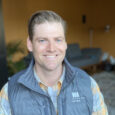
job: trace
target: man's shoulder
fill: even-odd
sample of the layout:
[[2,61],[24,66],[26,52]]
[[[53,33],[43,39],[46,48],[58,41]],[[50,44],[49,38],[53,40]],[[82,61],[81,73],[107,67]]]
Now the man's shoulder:
[[72,65],[65,59],[65,63],[67,68],[66,67],[66,71],[69,71],[70,75],[72,75],[73,76],[74,74],[74,77],[77,81],[77,79],[81,80],[79,79],[85,79],[83,80],[88,79],[86,80],[91,81],[90,78],[89,74],[85,72],[85,71],[80,68],[76,67]]
[[23,70],[22,70],[18,72],[10,77],[9,78],[9,82],[7,83],[11,82],[15,83],[13,82],[15,81],[19,78],[25,73],[26,69],[25,69]]
[[26,70],[23,70],[19,72],[10,77],[8,83],[7,89],[8,91],[8,96],[10,94],[11,95],[13,91],[17,91],[18,87],[19,89],[18,78],[19,80],[21,76],[23,76]]
[[77,67],[73,67],[74,70],[77,75],[81,75],[79,76],[81,77],[85,78],[83,77],[88,78],[86,77],[90,78],[90,75],[82,69]]
[[3,97],[5,97],[7,95],[8,85],[8,81],[2,88],[0,92],[0,98]]

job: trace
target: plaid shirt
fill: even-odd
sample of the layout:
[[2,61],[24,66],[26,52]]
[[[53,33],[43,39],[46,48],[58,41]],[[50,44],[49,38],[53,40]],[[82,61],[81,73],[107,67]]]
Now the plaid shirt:
[[[90,77],[91,81],[91,86],[93,94],[93,111],[92,115],[108,115],[107,107],[106,106],[104,102],[104,99],[102,93],[101,93],[98,85],[95,80]],[[43,90],[48,93],[51,98],[52,101],[57,112],[57,97],[60,91],[61,87],[64,77],[64,71],[62,75],[62,76],[58,82],[57,83],[57,84],[52,87],[48,87],[43,84],[37,76],[35,72],[34,73],[36,78],[38,82],[38,83]],[[11,115],[11,111],[8,99],[8,82],[2,89],[0,93],[0,115]]]
[[63,72],[61,76],[61,77],[57,83],[58,84],[53,85],[55,86],[49,87],[45,85],[43,85],[45,84],[41,82],[43,81],[41,81],[36,73],[35,68],[34,71],[34,75],[35,77],[38,82],[38,83],[42,89],[44,91],[49,95],[54,105],[56,112],[58,112],[57,109],[57,97],[59,94],[62,84],[65,74],[65,68],[63,65]]

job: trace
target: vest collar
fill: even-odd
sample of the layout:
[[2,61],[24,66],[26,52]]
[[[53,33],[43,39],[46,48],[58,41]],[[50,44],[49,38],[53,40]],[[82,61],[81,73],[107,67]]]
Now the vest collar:
[[39,92],[39,93],[47,95],[46,94],[43,90],[42,90],[38,84],[38,83],[34,76],[33,66],[35,62],[34,63],[34,59],[32,59],[29,65],[29,66],[21,76],[19,77],[18,82],[19,83],[23,85],[31,90],[36,91],[34,92]]
[[[46,95],[46,93],[42,90],[38,84],[38,83],[35,77],[34,76],[33,66],[35,62],[34,63],[34,59],[32,59],[29,66],[21,76],[19,77],[18,82],[19,83],[36,92],[38,92]],[[74,77],[73,77],[75,73],[75,72],[74,68],[70,65],[66,58],[64,59],[65,69],[65,78],[63,82],[64,82],[62,85],[62,87],[65,87],[70,81],[71,83],[71,79],[72,81]]]
[[65,74],[65,78],[62,85],[62,90],[72,82],[75,76],[77,71],[76,70],[72,65],[71,67],[71,65],[65,57],[64,61],[65,65],[65,71],[66,69]]

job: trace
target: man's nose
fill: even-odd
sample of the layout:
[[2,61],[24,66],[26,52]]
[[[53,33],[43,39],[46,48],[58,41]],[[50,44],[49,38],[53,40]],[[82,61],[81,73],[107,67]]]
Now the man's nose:
[[49,42],[48,45],[48,51],[53,52],[55,51],[55,43],[51,42]]

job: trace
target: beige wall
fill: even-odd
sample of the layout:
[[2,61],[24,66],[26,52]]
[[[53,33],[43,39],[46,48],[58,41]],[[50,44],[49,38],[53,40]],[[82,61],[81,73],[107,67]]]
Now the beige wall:
[[[115,22],[114,21],[115,17],[114,12],[115,11],[114,4],[114,3],[110,2],[115,0],[110,0],[109,6],[107,0],[102,0],[100,3],[100,0],[93,1],[91,0],[42,0],[3,0],[3,7],[4,19],[5,31],[6,41],[7,43],[12,41],[19,40],[23,40],[23,43],[26,47],[27,29],[27,22],[32,13],[38,10],[49,9],[47,10],[52,10],[58,13],[67,21],[68,25],[67,42],[70,43],[77,42],[79,43],[81,47],[89,47],[90,45],[90,41],[89,32],[90,28],[93,28],[93,46],[96,47],[100,47],[105,51],[109,52],[110,54],[115,56],[114,50],[115,48],[115,41],[114,36],[115,38],[114,30],[114,26]],[[106,24],[110,24],[111,28],[110,32],[106,33],[104,31],[104,27]],[[87,20],[86,24],[82,24],[82,15],[86,13]]]

